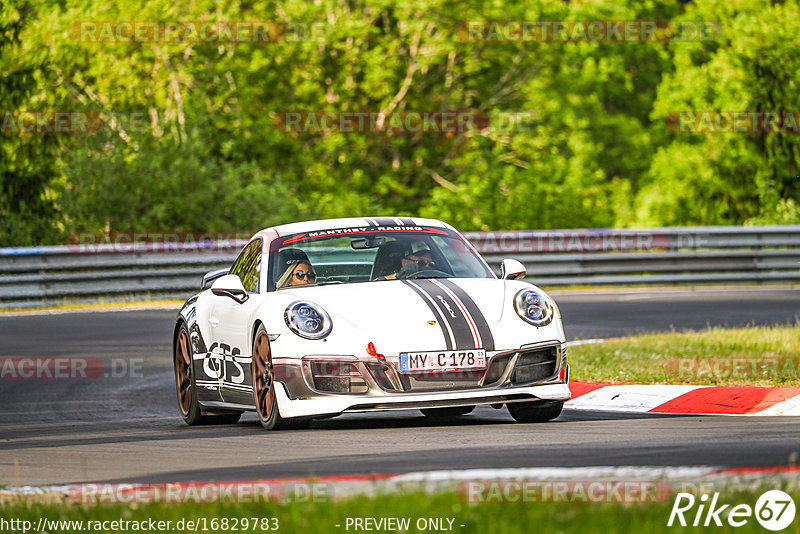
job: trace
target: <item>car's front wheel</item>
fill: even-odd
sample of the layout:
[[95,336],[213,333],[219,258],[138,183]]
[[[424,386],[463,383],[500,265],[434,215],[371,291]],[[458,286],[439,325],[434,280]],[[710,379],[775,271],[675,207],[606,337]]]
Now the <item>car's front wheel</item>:
[[264,428],[270,430],[276,430],[292,428],[300,428],[308,426],[309,420],[305,419],[291,419],[283,418],[280,413],[275,392],[275,376],[269,339],[265,328],[262,323],[258,329],[254,338],[252,365],[252,370],[254,401],[259,419]]
[[197,391],[193,369],[193,351],[190,340],[187,326],[184,322],[180,327],[174,348],[174,368],[176,379],[176,385],[180,412],[185,422],[190,425],[211,424],[235,424],[239,419],[242,412],[234,412],[211,415],[203,415],[197,397]]
[[528,423],[545,422],[557,418],[562,411],[564,402],[561,401],[557,402],[533,402],[511,403],[507,405],[509,411],[512,417],[518,422]]

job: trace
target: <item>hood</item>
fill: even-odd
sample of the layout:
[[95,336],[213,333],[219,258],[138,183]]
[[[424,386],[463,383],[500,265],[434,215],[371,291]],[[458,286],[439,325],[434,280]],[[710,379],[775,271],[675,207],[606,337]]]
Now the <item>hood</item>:
[[301,287],[281,290],[281,294],[299,300],[307,300],[321,306],[330,314],[335,325],[342,321],[385,344],[407,351],[414,350],[483,348],[493,350],[491,327],[501,320],[505,303],[505,282],[497,279],[462,279],[412,280],[397,280]]

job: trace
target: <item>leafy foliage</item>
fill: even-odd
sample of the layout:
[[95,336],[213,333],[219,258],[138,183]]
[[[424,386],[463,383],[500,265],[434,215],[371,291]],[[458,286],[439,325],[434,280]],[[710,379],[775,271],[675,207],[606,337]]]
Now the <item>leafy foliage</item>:
[[[664,224],[734,224],[743,222],[780,223],[800,222],[800,211],[796,203],[800,195],[800,146],[796,133],[731,134],[678,135],[667,145],[659,148],[648,173],[648,185],[640,194],[637,208],[638,222]],[[653,118],[664,120],[676,110],[797,111],[800,86],[800,38],[793,28],[800,19],[797,2],[774,3],[745,0],[735,0],[727,3],[705,2],[692,3],[681,19],[719,20],[719,30],[709,41],[675,41],[672,49],[674,72],[665,74],[654,105]]]
[[[687,4],[653,0],[579,2],[454,0],[352,0],[223,2],[216,0],[11,0],[0,11],[0,110],[81,110],[100,114],[103,126],[97,133],[68,135],[0,135],[0,244],[56,243],[70,233],[84,231],[246,231],[293,220],[361,214],[425,215],[447,219],[463,230],[687,224],[800,222],[800,145],[792,134],[678,134],[666,127],[670,114],[680,110],[796,110],[800,61],[797,0],[773,4],[764,0],[699,1]],[[704,40],[657,42],[472,42],[459,39],[459,22],[489,20],[613,20],[716,21],[720,30]],[[491,127],[447,134],[297,133],[276,128],[276,118],[285,111],[388,112],[470,110],[490,115]],[[81,21],[272,21],[291,30],[272,42],[93,42],[81,32]]]
[[[13,244],[24,245],[50,241],[60,238],[57,222],[57,214],[54,200],[49,191],[49,187],[57,178],[55,166],[57,151],[54,139],[42,136],[0,135],[0,245]],[[0,98],[0,111],[36,108],[41,100],[40,94],[42,72],[48,68],[48,60],[45,54],[18,55],[18,50],[22,37],[34,15],[32,6],[25,1],[17,5],[5,3],[0,4]]]

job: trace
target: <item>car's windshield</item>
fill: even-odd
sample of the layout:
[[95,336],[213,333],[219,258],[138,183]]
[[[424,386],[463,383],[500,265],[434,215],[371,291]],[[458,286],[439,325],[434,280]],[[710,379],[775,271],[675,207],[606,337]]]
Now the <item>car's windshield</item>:
[[275,240],[270,247],[269,290],[313,284],[317,285],[422,278],[494,278],[493,274],[474,250],[457,232],[442,228],[418,226],[414,227],[345,228],[295,234]]

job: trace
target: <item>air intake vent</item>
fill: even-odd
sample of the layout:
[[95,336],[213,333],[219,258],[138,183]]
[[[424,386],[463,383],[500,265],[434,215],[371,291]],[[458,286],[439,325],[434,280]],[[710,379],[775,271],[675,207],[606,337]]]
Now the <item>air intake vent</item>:
[[311,361],[310,366],[314,387],[317,391],[336,393],[364,393],[369,389],[366,382],[354,364],[348,362],[332,361]]
[[500,379],[505,371],[512,354],[507,354],[503,355],[497,356],[492,359],[488,370],[483,381],[484,385],[492,384]]
[[376,383],[385,391],[403,391],[395,387],[389,375],[390,368],[387,364],[380,362],[369,362],[364,364],[371,374]]
[[547,348],[524,351],[521,353],[511,377],[512,383],[516,385],[534,382],[539,382],[551,377],[555,374],[559,355],[558,347],[549,347]]

